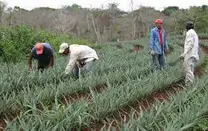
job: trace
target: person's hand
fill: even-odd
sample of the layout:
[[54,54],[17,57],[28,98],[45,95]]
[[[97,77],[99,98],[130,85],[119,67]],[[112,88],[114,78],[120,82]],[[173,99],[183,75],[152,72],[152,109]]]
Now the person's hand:
[[30,66],[28,69],[28,73],[31,73],[32,72],[32,68]]
[[156,55],[155,54],[154,50],[151,50],[150,54],[152,55]]
[[165,50],[164,52],[166,56],[171,52],[169,50]]
[[169,54],[171,52],[169,50],[165,50],[165,54]]
[[184,59],[185,55],[184,53],[182,54],[181,54],[179,58],[182,59]]

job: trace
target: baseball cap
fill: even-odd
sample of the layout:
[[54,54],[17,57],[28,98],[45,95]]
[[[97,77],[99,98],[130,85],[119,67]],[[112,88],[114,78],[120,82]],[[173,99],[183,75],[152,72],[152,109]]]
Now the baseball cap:
[[155,19],[155,24],[163,24],[163,20],[161,19],[157,19],[156,21]]
[[43,51],[44,47],[42,43],[37,43],[35,46],[36,53],[39,55],[43,54]]
[[63,53],[65,50],[66,49],[69,47],[68,43],[63,43],[60,45],[59,52],[59,53]]

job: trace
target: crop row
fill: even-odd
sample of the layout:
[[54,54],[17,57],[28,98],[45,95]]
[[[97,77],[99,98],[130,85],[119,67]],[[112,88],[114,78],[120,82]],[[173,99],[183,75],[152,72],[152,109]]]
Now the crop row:
[[[18,118],[8,126],[14,129],[25,129],[29,127],[33,127],[33,129],[48,130],[52,130],[57,129],[61,130],[73,128],[77,128],[78,129],[84,126],[88,126],[95,122],[101,121],[105,120],[106,117],[123,108],[134,103],[136,101],[141,99],[155,91],[164,89],[164,85],[170,84],[177,81],[183,77],[182,71],[180,67],[181,66],[179,63],[174,66],[164,70],[160,72],[156,72],[149,75],[145,77],[127,81],[126,84],[120,85],[113,85],[109,84],[107,88],[102,92],[98,94],[91,90],[92,100],[90,102],[83,100],[78,101],[66,106],[59,104],[57,100],[50,110],[45,106],[43,110],[39,110],[34,103],[29,103],[24,106],[31,107],[26,111]],[[179,72],[175,72],[176,69]]]

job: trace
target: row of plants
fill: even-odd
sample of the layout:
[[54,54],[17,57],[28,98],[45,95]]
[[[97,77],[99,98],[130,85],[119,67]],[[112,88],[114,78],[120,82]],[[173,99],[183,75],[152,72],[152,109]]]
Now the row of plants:
[[155,103],[153,107],[149,110],[140,113],[140,114],[136,120],[133,116],[134,112],[131,112],[132,116],[129,122],[121,127],[122,130],[130,130],[147,131],[154,130],[175,131],[203,131],[208,129],[208,121],[207,123],[208,115],[208,103],[207,105],[208,97],[208,90],[206,85],[208,84],[207,80],[208,78],[207,71],[205,75],[199,79],[198,77],[195,82],[193,86],[191,86],[182,91],[176,95],[172,96],[170,96],[169,101],[163,102],[164,103],[159,102]]
[[[91,90],[92,102],[90,103],[84,100],[79,101],[66,106],[59,104],[57,97],[61,89],[62,88],[57,88],[60,90],[55,94],[56,98],[56,101],[54,105],[52,105],[52,109],[49,110],[48,107],[43,105],[43,109],[41,112],[36,106],[37,100],[37,96],[33,96],[34,100],[24,104],[22,104],[27,106],[25,113],[18,119],[16,124],[12,124],[12,128],[18,129],[19,128],[24,128],[21,126],[25,126],[25,128],[32,126],[36,129],[50,130],[56,126],[58,130],[76,127],[83,127],[83,125],[89,125],[93,122],[97,121],[101,121],[107,117],[107,116],[115,111],[128,105],[139,99],[144,97],[159,89],[163,89],[163,85],[170,84],[173,82],[179,80],[183,76],[180,63],[175,65],[177,66],[171,67],[161,72],[157,72],[150,74],[147,76],[141,76],[134,79],[129,79],[123,84],[108,83],[107,87],[102,93],[98,94]],[[113,78],[116,76],[111,76],[113,77],[108,77],[108,81]],[[56,120],[58,114],[60,119]],[[54,87],[53,83],[50,87]],[[27,110],[29,113],[34,112],[28,115]],[[42,126],[38,123],[41,122]],[[176,69],[179,72],[175,72]],[[31,109],[28,111],[28,107]],[[47,115],[52,117],[47,117]]]
[[[28,75],[28,73],[26,70],[25,62],[17,65],[8,65],[8,63],[5,63],[1,71],[6,76],[2,76],[2,81],[6,81],[10,80],[10,85],[5,85],[5,83],[6,82],[2,83],[2,89],[1,94],[4,94],[4,92],[13,91],[14,88],[17,91],[21,91],[25,84],[33,85],[34,84],[40,85],[44,85],[44,83],[53,82],[59,81],[60,79],[56,79],[57,77],[59,78],[59,74],[62,74],[59,72],[63,72],[65,66],[58,66],[60,65],[64,65],[63,61],[68,62],[67,58],[62,59],[58,58],[57,57],[55,64],[59,64],[53,69],[52,69],[50,73],[45,76],[47,76],[51,74],[52,71],[55,77],[47,77],[47,79],[41,79],[45,77],[43,74],[41,78],[35,73],[32,75]],[[100,58],[99,62],[96,62],[95,69],[96,67],[95,73],[98,75],[104,72],[109,73],[119,69],[123,71],[127,70],[136,66],[140,66],[142,67],[146,65],[150,65],[148,58],[149,60],[148,52],[145,50],[138,54],[132,54],[126,53],[123,57],[123,51],[125,51],[126,50],[116,51],[114,50],[116,49],[111,47],[113,46],[109,46],[105,45],[107,46],[106,48],[107,50],[103,49],[103,54],[106,56]],[[115,57],[120,57],[118,56],[122,56],[122,63],[121,65],[121,60],[115,59]],[[5,74],[10,74],[8,75],[12,77],[9,77]],[[142,57],[145,59],[140,59],[140,57]],[[176,45],[174,48],[178,48]],[[13,79],[15,78],[20,78],[18,79]],[[26,81],[28,82],[26,84],[25,80]],[[18,70],[15,69],[19,68],[18,69]],[[107,63],[109,64],[104,64]],[[29,79],[30,81],[27,80]]]
[[[1,87],[1,94],[3,94],[7,92],[15,90],[20,91],[27,85],[31,86],[32,85],[38,85],[42,86],[46,83],[55,82],[60,80],[60,74],[62,74],[63,73],[68,60],[68,58],[58,58],[55,64],[56,64],[54,68],[47,72],[44,73],[46,74],[37,75],[37,71],[30,74],[28,74],[27,69],[27,64],[23,63],[15,65],[11,65],[3,64],[2,69],[1,67],[0,71],[5,75],[1,76],[1,80],[3,81]],[[140,57],[133,54],[128,54],[122,57],[123,59],[122,65],[120,60],[115,60],[116,54],[121,55],[122,55],[122,52],[117,51],[115,52],[110,53],[106,53],[104,54],[109,57],[107,57],[99,58],[102,60],[97,61],[95,66],[95,70],[94,72],[96,76],[101,74],[102,73],[108,74],[113,72],[117,66],[117,69],[126,70],[131,68],[135,66],[143,66],[149,63],[142,63],[143,59],[139,59]],[[109,51],[107,52],[111,52],[111,47],[107,47]],[[143,58],[145,59],[149,58],[147,56]],[[9,70],[7,70],[7,66],[9,66]],[[11,81],[8,84],[7,81]],[[105,63],[109,63],[110,64],[105,64]],[[46,77],[49,76],[51,77]]]
[[[127,62],[126,70],[121,70],[118,68],[112,72],[99,74],[97,69],[101,70],[100,69],[100,62],[97,67],[92,78],[86,78],[79,81],[75,81],[75,82],[71,79],[67,80],[63,80],[59,79],[60,73],[65,69],[59,66],[44,74],[38,75],[36,73],[28,75],[22,74],[21,76],[21,70],[19,70],[14,74],[11,75],[19,79],[15,79],[15,85],[13,82],[7,83],[6,80],[2,80],[2,88],[1,94],[2,98],[1,102],[5,104],[2,104],[1,113],[5,114],[5,111],[8,111],[11,107],[15,105],[17,99],[23,103],[27,103],[31,100],[30,95],[38,98],[36,104],[45,101],[53,101],[55,95],[59,89],[58,97],[66,96],[71,94],[83,92],[88,92],[90,91],[89,87],[95,86],[96,84],[107,83],[105,82],[119,84],[125,83],[129,79],[134,79],[142,76],[143,75],[148,75],[150,72],[150,66],[147,66],[149,61],[149,57],[142,55],[143,53],[142,51],[141,54],[138,54],[132,59],[132,54],[127,55],[126,59],[134,60],[136,64],[133,64],[136,68],[131,67],[132,62]],[[12,89],[12,93],[8,90],[9,85],[13,85]],[[103,61],[103,66],[106,62],[111,63],[106,57],[106,61]],[[59,63],[63,62],[66,59],[62,58]],[[5,78],[9,78],[8,75],[5,75]],[[172,58],[173,61],[177,58]],[[109,54],[107,55],[112,58]],[[14,69],[19,68],[15,67]],[[12,71],[13,73],[16,71]],[[54,84],[56,85],[54,88]],[[18,90],[18,94],[16,93]],[[114,54],[115,52],[111,53]],[[142,57],[143,59],[139,58]],[[39,97],[35,96],[38,95]],[[116,56],[115,55],[114,60]],[[119,62],[118,65],[119,67]]]
[[[59,93],[58,96],[60,97],[63,95],[69,95],[75,93],[84,92],[88,92],[90,91],[89,87],[91,87],[97,84],[104,83],[106,83],[106,79],[113,76],[118,76],[112,78],[114,79],[110,79],[110,83],[113,83],[117,81],[117,83],[124,82],[124,80],[129,78],[127,77],[134,73],[134,77],[137,76],[142,75],[143,71],[147,70],[147,67],[145,67],[141,68],[132,69],[134,68],[127,68],[129,69],[124,71],[120,70],[116,70],[116,71],[105,74],[104,73],[100,74],[95,73],[93,77],[92,78],[88,77],[86,77],[80,81],[74,81],[71,79],[63,81],[64,80],[60,80],[57,84],[53,81],[51,81],[52,77],[59,81],[59,73],[64,71],[58,70],[55,69],[40,75],[34,74],[29,75],[26,79],[24,75],[18,79],[16,79],[17,84],[21,78],[23,84],[21,86],[20,84],[15,87],[12,88],[12,93],[8,91],[8,85],[11,84],[6,81],[2,82],[2,86],[1,90],[5,93],[1,93],[2,98],[1,102],[4,104],[1,104],[1,113],[5,114],[5,110],[6,111],[13,106],[17,104],[16,100],[22,101],[20,102],[23,103],[30,103],[31,100],[34,100],[32,96],[36,97],[39,100],[35,103],[38,103],[42,101],[50,101],[54,99],[54,97],[58,89]],[[18,90],[18,94],[13,91],[13,89]],[[38,84],[38,83],[42,83],[43,84]],[[19,74],[21,73],[16,73]]]
[[[102,121],[111,114],[119,109],[126,107],[128,105],[130,105],[136,101],[143,98],[148,95],[155,91],[162,89],[164,85],[173,83],[178,80],[183,76],[180,67],[180,63],[175,66],[164,70],[160,72],[159,71],[151,74],[145,77],[138,78],[134,80],[129,80],[124,84],[120,85],[112,84],[108,84],[107,88],[101,93],[97,94],[91,90],[92,100],[89,102],[85,100],[81,100],[73,103],[66,106],[59,104],[56,95],[56,102],[52,106],[52,107],[49,111],[48,107],[43,105],[43,110],[39,110],[36,106],[36,101],[39,96],[29,96],[33,98],[32,101],[23,104],[24,107],[23,112],[17,119],[12,122],[7,124],[7,129],[14,129],[18,130],[21,129],[25,129],[32,126],[34,130],[65,130],[74,128],[79,129],[85,126],[89,126],[95,122]],[[175,72],[176,69],[179,72]],[[56,85],[50,85],[53,87]],[[60,90],[56,92],[58,93]]]
[[[95,85],[93,84],[92,83],[92,78],[87,78],[80,83],[80,81],[72,82],[72,80],[61,82],[58,84],[52,83],[54,82],[50,82],[45,78],[50,78],[45,76],[49,76],[50,73],[52,77],[53,78],[57,78],[58,81],[57,75],[64,70],[60,69],[62,70],[59,69],[63,67],[57,67],[55,68],[59,70],[52,70],[45,74],[38,76],[36,74],[32,74],[32,75],[36,76],[37,80],[45,82],[47,84],[41,85],[43,86],[38,85],[32,80],[30,81],[34,82],[34,85],[32,89],[28,86],[24,86],[24,90],[21,90],[20,95],[13,94],[11,98],[17,102],[18,106],[16,104],[16,108],[19,108],[19,105],[21,105],[20,108],[24,113],[24,110],[28,110],[28,106],[27,108],[23,105],[30,105],[32,102],[35,108],[37,103],[42,103],[43,101],[44,105],[47,105],[44,100],[50,99],[52,98],[53,99],[61,95],[66,95],[75,92],[79,92],[79,88],[83,91],[90,91],[89,85]],[[122,80],[124,79],[128,80],[135,80],[135,78],[139,78],[143,75],[137,72],[141,72],[139,68],[143,67],[144,71],[150,68],[150,66],[148,67],[144,65],[148,65],[149,57],[146,56],[146,58],[141,60],[142,61],[138,61],[138,63],[143,63],[141,62],[147,61],[147,63],[142,64],[137,67],[137,68],[130,70],[132,68],[126,70],[125,72],[121,72],[121,70],[117,70],[111,74],[111,77],[102,74],[105,77],[100,76],[101,74],[97,74],[99,75],[94,78],[98,78],[96,80],[97,83],[107,82],[106,81],[111,84],[109,81],[114,82],[115,82],[115,78],[121,82],[125,83],[126,81]],[[2,111],[4,112],[12,105],[14,110],[15,106],[14,101],[10,103],[7,100],[6,104],[2,104],[2,107],[6,110]],[[173,52],[173,56],[177,56],[175,58],[171,57],[167,59],[168,61],[169,62],[175,60],[178,55],[179,55],[179,51]],[[144,52],[138,53],[139,57],[135,57],[139,60],[145,56],[147,54],[143,55],[142,54],[146,51],[142,51]],[[108,52],[114,52],[114,56],[118,53],[115,53],[114,49]],[[113,85],[115,85],[119,83],[120,86],[123,85],[118,82]],[[65,61],[63,58],[59,63]],[[128,75],[124,75],[126,72],[130,74]],[[114,59],[115,59],[119,58],[118,57],[117,55]],[[124,57],[122,54],[122,50],[121,53],[122,58]],[[134,54],[130,54],[131,58]],[[84,86],[86,90],[82,90]],[[124,78],[122,79],[120,81],[119,79],[120,78]],[[30,79],[26,79],[28,83],[28,81]],[[112,57],[110,56],[109,56],[108,59]],[[24,100],[21,99],[23,96]],[[121,76],[119,77],[114,77],[116,76]],[[86,84],[86,83],[90,83],[91,84]],[[128,61],[128,57],[126,57],[127,59]],[[8,96],[11,94],[7,94]],[[68,87],[66,86],[71,85]],[[134,62],[133,59],[132,62]],[[105,64],[107,63],[102,63]],[[133,76],[131,75],[134,74]],[[38,98],[36,99],[33,98]]]

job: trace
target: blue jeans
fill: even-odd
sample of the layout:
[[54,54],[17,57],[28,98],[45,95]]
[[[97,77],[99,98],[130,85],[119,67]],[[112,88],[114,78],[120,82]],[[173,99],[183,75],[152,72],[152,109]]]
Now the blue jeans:
[[154,71],[156,68],[156,70],[160,69],[160,70],[164,68],[165,66],[165,58],[164,54],[156,54],[152,56],[153,66]]
[[92,65],[94,61],[89,61],[91,62],[87,62],[82,68],[80,68],[76,65],[74,70],[74,74],[78,80],[80,78],[81,72],[90,73],[92,73]]

